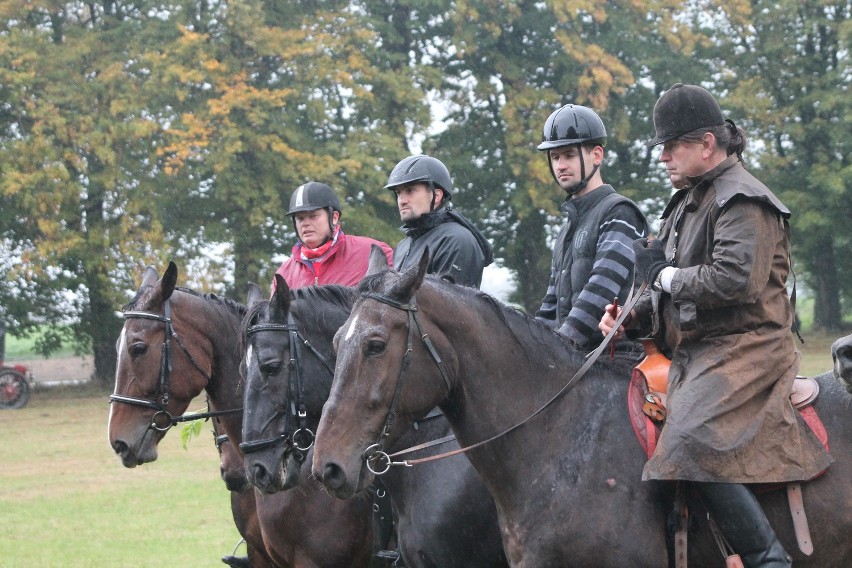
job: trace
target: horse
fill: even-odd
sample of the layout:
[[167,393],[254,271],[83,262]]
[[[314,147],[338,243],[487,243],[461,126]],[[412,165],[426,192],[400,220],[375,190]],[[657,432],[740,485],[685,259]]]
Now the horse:
[[[244,406],[248,409],[243,421],[244,468],[251,482],[263,492],[274,492],[286,489],[294,475],[293,468],[299,468],[311,443],[331,386],[335,358],[332,342],[335,332],[346,321],[355,298],[353,288],[331,285],[289,290],[285,280],[276,274],[276,289],[269,301],[261,301],[263,294],[256,286],[250,287],[249,310],[243,324],[246,357]],[[382,480],[397,517],[397,540],[404,565],[413,568],[436,566],[446,567],[494,567],[506,565],[493,501],[467,460],[459,456],[412,469],[390,471]],[[449,432],[448,421],[437,412],[403,432],[396,449],[402,449],[445,438]],[[417,457],[436,453],[435,448],[416,451]],[[451,440],[443,447],[456,448],[458,444]],[[369,489],[381,497],[382,487]]]
[[[428,252],[416,266],[400,274],[389,269],[378,253],[371,255],[370,268],[358,288],[360,296],[335,338],[337,357],[334,380],[316,435],[312,465],[314,473],[338,498],[348,498],[370,484],[374,472],[389,464],[384,445],[392,443],[401,422],[415,420],[437,405],[443,409],[461,445],[476,445],[465,452],[496,501],[505,550],[512,566],[658,567],[667,565],[665,523],[671,507],[669,483],[640,481],[646,455],[634,437],[626,406],[630,368],[616,359],[600,358],[580,379],[568,381],[588,360],[556,331],[478,291],[426,276]],[[836,461],[821,477],[803,484],[804,500],[813,531],[814,553],[809,557],[797,550],[784,491],[763,492],[758,497],[769,519],[797,566],[839,567],[852,565],[852,484],[852,423],[848,415],[848,397],[831,377],[818,378],[822,391],[815,405],[828,431]],[[688,502],[692,522],[687,557],[690,567],[720,566],[723,558],[712,537],[700,503],[691,495]]]
[[836,340],[832,345],[831,349],[833,361],[833,372],[834,376],[844,387],[848,393],[852,394],[852,335],[847,335]]
[[[152,268],[147,269],[137,295],[124,309],[126,321],[117,344],[118,356],[115,391],[111,398],[108,434],[110,445],[127,468],[157,460],[157,445],[195,397],[206,391],[211,408],[232,410],[242,407],[241,377],[239,373],[238,332],[246,308],[232,301],[176,287],[177,267],[171,262],[161,278]],[[362,566],[364,540],[369,545],[369,532],[357,516],[352,524],[355,546],[338,538],[342,528],[318,521],[307,530],[302,524],[306,514],[299,508],[287,508],[295,498],[278,495],[262,495],[250,487],[241,492],[232,492],[232,509],[238,529],[247,542],[251,566]],[[236,447],[241,443],[242,412],[219,415],[218,425]],[[323,559],[334,558],[335,562],[310,563],[310,559],[319,555]],[[309,539],[303,535],[308,530],[313,531]]]

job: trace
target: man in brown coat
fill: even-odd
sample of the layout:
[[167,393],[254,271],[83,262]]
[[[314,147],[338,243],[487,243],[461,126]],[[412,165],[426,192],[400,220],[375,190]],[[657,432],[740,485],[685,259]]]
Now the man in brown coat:
[[[791,333],[792,311],[786,287],[790,264],[789,211],[767,187],[745,170],[740,161],[746,135],[731,120],[726,121],[714,96],[699,86],[676,84],[659,98],[654,109],[655,136],[647,146],[663,145],[660,158],[677,190],[665,210],[658,239],[635,241],[637,278],[650,283],[627,325],[628,333],[653,334],[672,360],[668,381],[668,416],[655,452],[644,468],[643,480],[684,480],[694,482],[704,503],[724,535],[747,567],[790,566],[792,561],[776,537],[753,493],[743,484],[807,480],[826,468],[833,461],[788,401],[800,359]],[[615,321],[607,311],[599,326],[607,333]]]

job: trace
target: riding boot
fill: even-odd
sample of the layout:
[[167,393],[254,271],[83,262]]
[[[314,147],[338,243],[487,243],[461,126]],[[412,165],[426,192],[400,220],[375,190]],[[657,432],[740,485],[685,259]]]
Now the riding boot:
[[229,566],[233,568],[250,568],[250,562],[248,557],[238,557],[231,555],[229,555],[221,558],[222,562]]
[[735,552],[739,554],[746,568],[784,568],[792,566],[792,559],[778,540],[759,503],[751,491],[743,484],[721,483],[697,483],[696,487],[706,508],[722,533]]

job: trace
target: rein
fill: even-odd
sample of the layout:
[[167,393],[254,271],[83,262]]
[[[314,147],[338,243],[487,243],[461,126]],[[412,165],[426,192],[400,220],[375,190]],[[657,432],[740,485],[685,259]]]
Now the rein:
[[[587,372],[610,343],[620,327],[627,319],[647,286],[644,282],[634,295],[632,287],[621,314],[616,320],[610,331],[595,350],[588,355],[585,362],[556,394],[525,419],[518,423],[491,437],[468,446],[439,454],[422,458],[395,462],[392,458],[449,441],[455,436],[450,436],[390,454],[385,453],[382,449],[381,442],[370,446],[365,450],[363,458],[369,470],[376,475],[381,475],[387,472],[391,466],[404,466],[408,467],[464,453],[489,443],[515,430],[528,422],[548,408],[574,386]],[[411,322],[413,318],[420,330],[420,324],[413,312],[418,308],[413,304],[402,304],[386,296],[375,293],[365,293],[361,297],[370,298],[409,313],[409,341],[391,409],[382,438],[386,437],[388,433],[387,425],[392,419],[393,409],[398,397],[404,371],[411,351]],[[449,381],[439,362],[439,368],[449,388]],[[430,353],[435,353],[429,342]]]
[[[288,313],[288,320],[286,324],[272,323],[263,323],[250,326],[246,331],[247,336],[264,331],[283,331],[288,332],[290,356],[288,367],[288,387],[290,391],[290,413],[299,419],[299,428],[291,435],[287,433],[286,422],[284,432],[269,438],[251,441],[244,441],[238,445],[241,450],[245,454],[257,452],[274,446],[280,443],[284,443],[301,452],[307,452],[314,444],[315,434],[306,426],[307,414],[305,403],[305,384],[302,374],[300,345],[305,345],[332,375],[334,370],[327,358],[314,347],[300,332],[291,313]],[[277,413],[269,419],[270,423],[279,414]],[[292,379],[295,375],[295,386]]]
[[167,407],[169,400],[169,380],[172,369],[171,348],[172,337],[191,363],[202,374],[208,385],[212,380],[212,376],[202,369],[174,330],[172,321],[170,299],[163,303],[164,315],[142,311],[126,311],[122,314],[125,319],[146,319],[158,321],[164,323],[164,339],[162,344],[158,390],[153,400],[114,394],[110,395],[109,399],[110,403],[115,402],[156,410],[148,428],[164,432],[179,423],[201,419],[205,419],[242,412],[243,408],[184,415],[175,417],[168,412]]

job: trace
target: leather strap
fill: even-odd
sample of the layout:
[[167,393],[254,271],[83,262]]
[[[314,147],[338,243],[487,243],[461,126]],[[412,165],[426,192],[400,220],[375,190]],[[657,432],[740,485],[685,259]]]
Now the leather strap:
[[810,556],[813,552],[813,545],[805,512],[803,502],[802,492],[800,483],[789,483],[787,486],[787,494],[797,542],[801,551],[806,555]]

